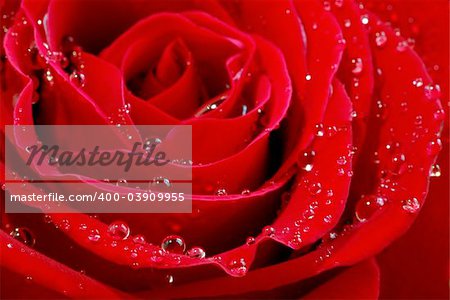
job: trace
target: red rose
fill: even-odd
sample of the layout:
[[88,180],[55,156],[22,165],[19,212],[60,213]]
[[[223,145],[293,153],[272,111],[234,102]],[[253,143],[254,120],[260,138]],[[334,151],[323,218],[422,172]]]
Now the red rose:
[[[379,295],[379,272],[374,256],[404,233],[410,227],[424,203],[430,175],[439,175],[435,160],[442,147],[440,133],[445,114],[440,103],[440,87],[433,83],[422,61],[413,49],[413,39],[407,39],[371,11],[380,10],[395,25],[403,16],[395,14],[391,6],[376,7],[369,0],[366,7],[349,0],[317,1],[264,1],[143,1],[48,1],[25,0],[2,3],[3,27],[1,111],[2,137],[5,125],[60,124],[138,125],[153,124],[190,124],[193,128],[193,214],[98,214],[2,214],[1,249],[2,297],[77,298],[114,298],[137,297],[150,298],[251,297],[374,298]],[[107,231],[116,224],[127,233],[118,241]],[[179,251],[161,250],[159,244],[169,239]],[[411,35],[420,38],[420,23],[411,22]],[[448,69],[440,78],[442,83],[448,82]],[[435,4],[442,11],[449,3]],[[434,37],[449,38],[439,32]],[[4,170],[4,150],[0,164]]]

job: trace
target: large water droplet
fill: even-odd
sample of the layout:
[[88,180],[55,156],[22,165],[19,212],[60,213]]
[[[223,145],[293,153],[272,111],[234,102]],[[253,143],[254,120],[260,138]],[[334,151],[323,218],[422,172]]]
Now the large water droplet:
[[124,222],[120,221],[117,221],[110,224],[107,231],[108,233],[113,239],[118,240],[123,240],[127,239],[130,233],[130,229],[128,225]]
[[179,254],[183,254],[186,250],[186,245],[184,241],[180,236],[174,235],[170,235],[163,239],[161,246],[162,249],[167,252]]
[[362,196],[360,200],[357,203],[355,209],[355,215],[358,221],[362,222],[366,222],[368,220],[384,206],[386,202],[386,200],[384,197],[372,195],[368,195],[366,196]]
[[30,246],[30,247],[34,246],[35,242],[35,238],[32,232],[28,228],[22,227],[16,227],[18,228],[14,228],[14,230],[10,232],[10,234],[12,237],[26,245]]
[[74,71],[70,74],[69,78],[71,82],[75,85],[79,87],[84,87],[86,80],[84,73],[82,73],[78,71]]
[[437,164],[436,164],[432,166],[430,170],[430,176],[433,177],[440,177],[441,175],[441,170],[439,165]]
[[308,150],[302,151],[299,156],[298,159],[299,166],[304,170],[308,172],[312,170],[313,168],[313,163],[315,155],[315,151],[310,149]]

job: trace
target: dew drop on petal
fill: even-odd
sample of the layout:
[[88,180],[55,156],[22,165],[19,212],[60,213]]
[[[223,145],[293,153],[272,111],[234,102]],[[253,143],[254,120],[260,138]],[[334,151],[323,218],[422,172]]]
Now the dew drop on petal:
[[315,156],[316,155],[314,150],[306,150],[301,152],[298,158],[298,163],[300,167],[304,170],[308,172],[312,170],[313,168],[313,163]]
[[215,194],[218,196],[225,196],[227,195],[227,191],[225,189],[221,188],[217,190]]
[[35,238],[32,232],[28,228],[22,227],[16,227],[18,228],[14,228],[10,233],[10,236],[26,245],[31,247],[34,246],[35,242]]
[[169,284],[173,284],[174,282],[174,276],[172,275],[168,275],[167,274],[166,279]]
[[309,186],[309,191],[311,195],[316,195],[320,194],[322,190],[322,186],[321,183],[317,182],[315,183],[311,183]]
[[275,228],[274,228],[271,226],[267,226],[263,228],[262,233],[267,236],[272,237],[275,235]]
[[184,239],[179,236],[175,235],[170,235],[163,239],[161,246],[162,250],[163,250],[170,253],[183,254],[186,250],[186,245]]
[[355,213],[356,219],[360,222],[365,222],[369,219],[384,206],[386,202],[385,198],[380,196],[370,195],[366,196],[366,195],[361,197],[357,203],[355,209]]
[[193,258],[199,258],[201,259],[205,257],[206,255],[206,253],[204,249],[200,247],[193,247],[187,251],[187,255]]
[[440,177],[441,175],[441,170],[439,165],[437,164],[435,164],[431,166],[430,173],[430,177]]
[[69,76],[70,81],[78,87],[84,87],[86,79],[84,73],[82,73],[78,71],[73,71]]
[[423,84],[423,79],[421,78],[417,78],[412,81],[413,86],[417,87],[418,88],[422,87],[424,83]]
[[244,189],[243,191],[242,189],[241,195],[248,195],[252,192],[248,189]]
[[409,213],[413,214],[419,211],[420,207],[420,204],[417,198],[413,197],[402,201],[402,206],[403,210]]
[[118,240],[123,240],[127,239],[130,233],[130,229],[128,225],[124,222],[120,221],[117,221],[110,224],[107,231],[108,233],[113,239]]
[[246,262],[244,258],[239,258],[241,259],[232,260],[229,264],[228,266],[231,274],[239,277],[244,276],[247,272],[247,266]]
[[88,239],[92,242],[98,242],[100,240],[101,236],[98,230],[96,229],[92,229],[94,230],[91,230],[88,236]]
[[118,186],[127,187],[128,185],[128,183],[126,179],[120,179],[116,181],[115,185]]
[[351,27],[351,21],[352,20],[346,19],[344,21],[344,27],[347,28]]
[[246,242],[247,245],[251,245],[255,243],[255,238],[253,237],[247,237]]
[[323,137],[324,135],[324,128],[323,124],[316,124],[315,127],[315,135],[318,137]]
[[387,40],[387,37],[384,31],[380,31],[375,34],[375,42],[378,47],[382,47],[386,44]]
[[143,145],[143,149],[148,152],[151,152],[156,146],[162,142],[158,137],[151,137],[153,138],[148,138],[144,141]]
[[365,25],[367,25],[369,23],[369,19],[368,15],[362,15],[360,19],[362,24]]
[[152,186],[156,186],[161,185],[168,187],[172,187],[170,186],[172,185],[169,179],[161,176],[160,176],[153,178],[153,179],[150,185]]
[[440,138],[436,138],[427,145],[427,150],[428,154],[433,155],[435,155],[439,153],[442,149],[442,143]]
[[445,111],[443,109],[439,109],[435,111],[433,115],[434,119],[438,121],[443,121],[445,118]]
[[142,235],[135,235],[132,239],[135,244],[145,244],[146,240],[145,242],[145,237]]
[[439,85],[437,85],[429,84],[424,87],[425,96],[430,100],[435,100],[440,98],[441,96],[441,90]]
[[363,69],[363,62],[361,58],[355,58],[351,60],[352,66],[352,72],[354,75],[358,75],[362,73]]

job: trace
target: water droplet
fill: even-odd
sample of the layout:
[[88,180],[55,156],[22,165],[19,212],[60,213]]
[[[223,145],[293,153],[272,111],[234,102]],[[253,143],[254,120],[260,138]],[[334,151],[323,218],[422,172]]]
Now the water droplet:
[[215,194],[218,196],[225,196],[227,195],[227,191],[225,189],[221,188],[217,190]]
[[233,260],[230,262],[228,266],[230,271],[232,275],[240,277],[243,276],[247,273],[247,267],[246,262],[244,258],[240,258],[240,259]]
[[311,195],[317,195],[321,193],[322,189],[321,183],[317,182],[315,183],[313,183],[309,185],[309,191]]
[[315,135],[318,137],[323,137],[324,135],[324,128],[323,124],[316,124],[315,127]]
[[145,242],[145,237],[142,235],[135,235],[132,240],[133,240],[134,243],[139,244],[145,244],[146,240]]
[[70,74],[69,78],[72,83],[79,87],[84,87],[86,79],[84,73],[82,73],[78,71],[74,71]]
[[[310,209],[305,210],[302,215],[304,219],[310,220],[314,218],[315,214],[315,213],[314,209],[310,208]],[[301,223],[301,220],[297,220],[295,224],[296,225],[297,225]]]
[[339,165],[345,165],[347,164],[347,160],[346,156],[340,156],[339,158],[338,156],[337,163]]
[[387,40],[387,37],[384,31],[380,31],[375,34],[375,42],[378,47],[382,47],[386,44]]
[[315,151],[311,150],[308,150],[301,152],[298,159],[298,163],[301,168],[306,171],[309,172],[313,169],[313,163],[315,156]]
[[44,72],[44,78],[47,83],[51,86],[55,85],[54,84],[54,78],[52,73],[50,69],[46,69]]
[[361,222],[365,222],[369,219],[385,205],[386,201],[386,199],[380,196],[370,195],[366,196],[362,196],[357,203],[355,209],[355,215],[358,221]]
[[441,89],[439,85],[438,85],[429,84],[424,87],[425,96],[430,100],[435,100],[440,98],[441,96]]
[[323,219],[325,223],[331,223],[332,219],[333,219],[332,215],[326,215]]
[[191,249],[187,251],[187,255],[193,258],[201,258],[199,259],[205,258],[206,254],[206,253],[203,248],[199,247],[192,247]]
[[406,158],[404,154],[402,153],[397,153],[392,156],[392,168],[391,168],[393,172],[398,174],[403,168],[405,164],[406,160]]
[[165,237],[161,244],[161,249],[167,252],[179,254],[183,254],[184,253],[186,249],[186,245],[184,241],[180,236],[174,235],[170,235],[170,236]]
[[445,115],[446,115],[444,110],[443,109],[439,109],[437,110],[436,110],[433,116],[435,120],[439,121],[443,121],[445,119]]
[[351,27],[351,21],[352,20],[346,19],[344,21],[344,27],[347,28]]
[[442,149],[442,143],[440,138],[436,138],[427,145],[427,151],[429,155],[437,155]]
[[248,111],[248,106],[246,105],[242,105],[242,110],[241,115],[246,115]]
[[369,23],[369,19],[368,15],[362,15],[360,19],[362,24],[365,25],[367,25]]
[[67,231],[69,231],[71,227],[70,221],[67,219],[63,219],[61,223],[61,229]]
[[174,282],[174,276],[170,275],[168,275],[167,274],[166,279],[169,284],[173,284]]
[[32,232],[28,228],[22,227],[16,227],[18,228],[14,228],[14,230],[10,232],[10,235],[15,239],[19,241],[28,246],[33,247],[35,243],[35,238]]
[[397,51],[402,52],[403,52],[408,49],[409,46],[407,41],[403,40],[398,43],[396,47]]
[[433,165],[432,164],[430,171],[430,177],[440,177],[441,175],[441,170],[439,165],[437,164]]
[[120,221],[117,221],[110,224],[107,231],[108,233],[113,239],[118,240],[123,240],[127,239],[130,233],[130,229],[128,225],[124,222]]
[[352,66],[352,72],[353,74],[358,75],[362,73],[363,69],[363,62],[361,58],[355,58],[351,60]]
[[335,0],[334,2],[335,6],[339,8],[343,7],[344,1],[345,0]]
[[150,152],[154,150],[158,144],[162,143],[161,139],[160,139],[157,137],[151,137],[153,138],[148,138],[144,141],[143,145],[143,149],[148,152]]
[[247,245],[251,245],[255,243],[255,241],[256,241],[254,237],[247,237],[246,242]]
[[159,185],[163,185],[167,187],[171,187],[171,183],[169,179],[159,176],[160,177],[155,177],[151,183],[151,186]]
[[128,185],[128,183],[126,179],[120,179],[116,181],[115,185],[118,186],[127,187]]
[[241,195],[248,195],[252,192],[248,189],[244,189],[241,193]]
[[421,78],[417,78],[413,80],[412,83],[415,87],[419,88],[423,86],[424,82],[423,84],[423,79]]
[[267,226],[263,228],[262,233],[267,236],[272,237],[275,235],[275,228],[274,228],[271,226]]
[[402,201],[402,209],[409,213],[417,213],[420,208],[420,204],[417,198],[413,197]]
[[91,230],[88,236],[88,239],[92,242],[98,242],[100,240],[101,236],[99,232],[100,231],[96,229],[92,229],[94,230]]
[[313,77],[309,74],[305,74],[307,75],[305,77],[306,81],[310,81],[312,78]]

